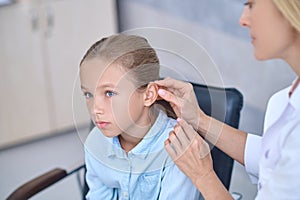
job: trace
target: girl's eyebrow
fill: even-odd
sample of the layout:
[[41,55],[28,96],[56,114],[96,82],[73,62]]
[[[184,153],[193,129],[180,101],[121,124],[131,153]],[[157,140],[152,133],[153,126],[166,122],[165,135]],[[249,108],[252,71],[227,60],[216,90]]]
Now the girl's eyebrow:
[[102,88],[117,88],[117,86],[111,83],[106,83],[104,84],[103,84],[99,87]]
[[84,90],[88,91],[89,89],[86,87],[82,85],[81,84],[81,89]]

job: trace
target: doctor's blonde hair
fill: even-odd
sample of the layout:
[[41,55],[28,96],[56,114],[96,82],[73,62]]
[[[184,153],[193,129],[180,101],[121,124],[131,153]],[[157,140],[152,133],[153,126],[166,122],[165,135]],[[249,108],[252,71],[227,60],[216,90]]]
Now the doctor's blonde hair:
[[280,11],[283,15],[298,32],[300,33],[300,0],[273,0],[276,6]]

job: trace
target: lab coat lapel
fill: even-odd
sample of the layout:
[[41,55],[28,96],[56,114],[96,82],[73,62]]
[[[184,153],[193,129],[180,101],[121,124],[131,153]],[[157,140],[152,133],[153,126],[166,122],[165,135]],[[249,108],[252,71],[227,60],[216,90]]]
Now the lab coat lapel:
[[290,90],[290,86],[282,91],[273,95],[270,100],[268,104],[268,108],[266,114],[264,124],[264,134],[268,132],[269,128],[274,124],[283,113],[285,110],[287,106],[289,101],[288,92]]

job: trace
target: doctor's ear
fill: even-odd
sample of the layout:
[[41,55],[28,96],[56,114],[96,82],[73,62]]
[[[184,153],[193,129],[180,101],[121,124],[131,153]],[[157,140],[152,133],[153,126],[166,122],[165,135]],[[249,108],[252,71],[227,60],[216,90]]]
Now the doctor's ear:
[[146,106],[150,106],[157,100],[158,94],[158,86],[154,83],[149,83],[146,90],[144,94],[144,105]]

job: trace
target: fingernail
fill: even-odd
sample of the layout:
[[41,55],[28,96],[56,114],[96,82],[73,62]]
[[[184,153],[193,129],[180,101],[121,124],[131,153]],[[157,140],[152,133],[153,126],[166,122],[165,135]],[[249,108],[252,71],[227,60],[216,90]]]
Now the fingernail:
[[177,118],[177,122],[180,122],[182,119],[181,118]]
[[158,93],[159,95],[164,96],[166,94],[164,90],[160,89],[159,88]]

